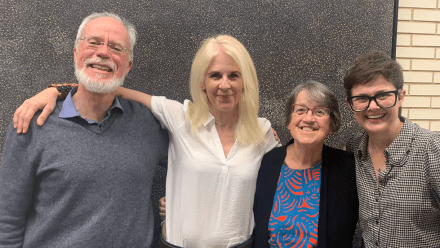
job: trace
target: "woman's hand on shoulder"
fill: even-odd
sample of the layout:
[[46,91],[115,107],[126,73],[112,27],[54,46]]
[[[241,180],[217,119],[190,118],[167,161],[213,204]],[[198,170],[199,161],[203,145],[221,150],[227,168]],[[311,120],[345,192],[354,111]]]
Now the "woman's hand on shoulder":
[[159,214],[162,220],[165,220],[166,218],[166,197],[163,197],[159,199]]
[[271,127],[272,131],[274,135],[275,140],[278,141],[279,144],[281,144],[281,141],[278,135],[277,134],[277,133],[273,127]]
[[30,122],[38,110],[42,110],[42,111],[37,120],[37,125],[42,126],[49,116],[53,111],[56,105],[56,101],[58,97],[58,90],[55,88],[48,88],[34,96],[24,101],[22,105],[15,111],[13,118],[14,128],[16,128],[18,133],[27,133]]

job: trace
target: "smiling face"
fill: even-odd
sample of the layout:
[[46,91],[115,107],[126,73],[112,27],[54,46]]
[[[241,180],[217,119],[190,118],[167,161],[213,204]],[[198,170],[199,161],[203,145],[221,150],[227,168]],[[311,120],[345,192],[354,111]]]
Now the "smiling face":
[[82,71],[83,76],[87,78],[89,83],[106,85],[107,84],[124,78],[128,73],[132,65],[132,61],[129,61],[129,51],[119,54],[111,53],[107,45],[108,44],[120,44],[125,47],[129,47],[129,38],[128,33],[124,25],[114,18],[108,17],[103,17],[94,19],[88,23],[85,27],[81,37],[93,37],[105,43],[100,47],[94,50],[86,45],[85,41],[80,41],[79,46],[74,48],[74,59],[77,70]]
[[243,78],[239,66],[231,56],[222,51],[211,60],[210,64],[205,73],[204,82],[201,86],[203,91],[206,93],[210,109],[215,113],[237,113],[239,103],[243,90]]
[[[386,135],[393,134],[395,130],[400,130],[401,123],[399,117],[399,109],[402,105],[406,91],[403,88],[400,93],[395,106],[387,109],[380,108],[375,101],[371,101],[368,109],[360,112],[354,112],[354,116],[359,125],[370,135],[377,134],[382,134]],[[379,93],[396,90],[395,86],[390,82],[386,80],[383,76],[379,76],[366,84],[358,84],[353,87],[351,91],[351,96],[373,96]]]
[[[306,114],[300,115],[293,113],[291,115],[291,121],[287,127],[290,132],[292,137],[297,145],[316,146],[322,146],[325,140],[328,135],[333,133],[330,126],[331,120],[330,115],[326,115],[321,117],[314,116],[311,110],[309,110]],[[302,105],[310,109],[316,109],[314,108],[320,107],[324,107],[318,103],[312,100],[307,90],[303,90],[297,96],[294,104]]]

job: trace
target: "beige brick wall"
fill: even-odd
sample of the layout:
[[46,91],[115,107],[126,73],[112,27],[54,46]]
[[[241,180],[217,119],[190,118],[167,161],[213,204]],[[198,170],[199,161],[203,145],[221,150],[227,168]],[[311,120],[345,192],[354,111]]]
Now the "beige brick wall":
[[440,0],[399,0],[399,11],[398,20],[396,56],[398,61],[403,66],[405,83],[404,89],[408,92],[404,102],[402,114],[422,127],[440,133],[440,5]]

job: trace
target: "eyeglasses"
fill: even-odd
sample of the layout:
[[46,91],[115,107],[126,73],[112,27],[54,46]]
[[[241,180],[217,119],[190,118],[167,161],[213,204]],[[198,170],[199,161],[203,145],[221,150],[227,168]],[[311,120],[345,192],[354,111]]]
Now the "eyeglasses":
[[330,109],[322,107],[313,108],[309,108],[302,105],[296,104],[292,104],[292,112],[297,115],[299,116],[306,115],[310,109],[312,112],[313,116],[318,117],[325,117],[329,115],[330,115]]
[[[101,38],[94,36],[88,36],[90,37],[85,37],[79,40],[83,40],[85,45],[89,49],[97,50],[101,48],[105,43]],[[120,55],[124,54],[127,50],[127,48],[123,46],[119,43],[107,43],[108,48],[111,53],[116,55]]]
[[384,109],[394,107],[397,101],[397,97],[401,90],[397,90],[393,91],[381,92],[371,97],[369,96],[355,96],[347,97],[347,99],[353,111],[358,112],[364,111],[368,109],[370,104],[372,100],[374,100],[377,106]]

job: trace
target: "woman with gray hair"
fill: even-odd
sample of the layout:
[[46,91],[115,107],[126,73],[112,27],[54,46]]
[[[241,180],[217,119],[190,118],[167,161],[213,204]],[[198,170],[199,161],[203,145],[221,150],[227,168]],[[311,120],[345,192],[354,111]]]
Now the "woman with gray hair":
[[258,175],[256,191],[254,199],[255,231],[255,247],[319,247],[352,247],[352,240],[358,218],[358,201],[356,188],[354,159],[353,155],[345,151],[332,148],[324,144],[326,137],[338,131],[341,124],[341,116],[339,111],[337,99],[327,86],[318,82],[309,80],[305,84],[295,87],[288,99],[285,110],[285,124],[293,139],[286,145],[272,150],[264,156]]

